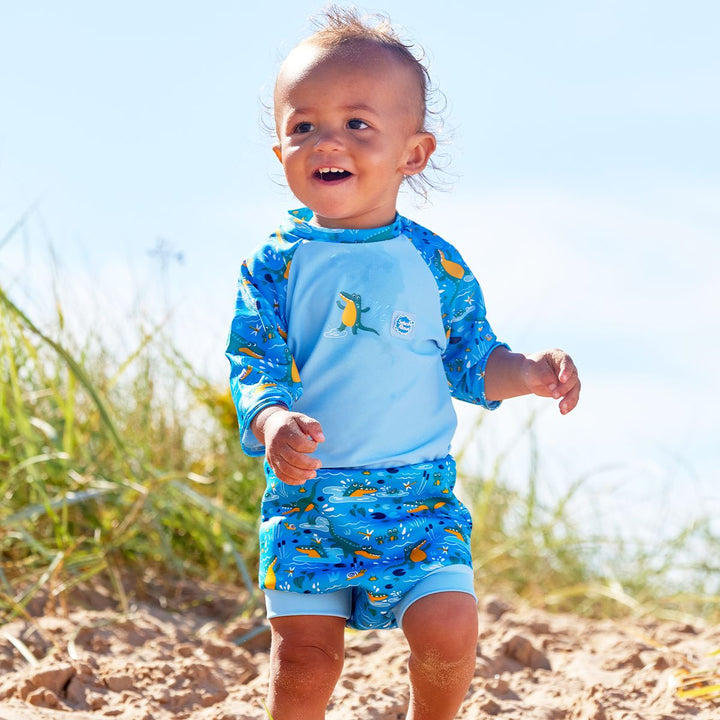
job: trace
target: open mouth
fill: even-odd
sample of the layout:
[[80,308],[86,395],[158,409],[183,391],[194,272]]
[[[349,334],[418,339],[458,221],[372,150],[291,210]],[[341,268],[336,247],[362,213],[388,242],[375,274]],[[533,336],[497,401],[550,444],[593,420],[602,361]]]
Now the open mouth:
[[327,168],[320,168],[314,172],[314,177],[324,182],[333,182],[346,179],[352,176],[351,172],[338,168],[329,167]]

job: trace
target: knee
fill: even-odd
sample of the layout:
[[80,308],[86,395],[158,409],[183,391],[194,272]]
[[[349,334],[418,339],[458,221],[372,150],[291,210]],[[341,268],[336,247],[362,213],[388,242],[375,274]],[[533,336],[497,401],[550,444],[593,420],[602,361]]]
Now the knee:
[[409,660],[409,669],[412,677],[430,686],[446,689],[452,687],[468,687],[475,670],[477,647],[477,622],[476,617],[465,622],[451,618],[443,618],[442,622],[430,623],[422,634],[416,635],[411,645],[411,654]]
[[334,686],[342,670],[343,664],[343,655],[336,647],[306,638],[296,639],[285,637],[274,639],[272,651],[272,671],[276,682],[285,688],[301,695],[306,688],[308,692],[315,692],[319,686]]
[[452,650],[455,654],[464,655],[470,654],[474,657],[477,651],[478,635],[478,617],[476,608],[473,604],[472,608],[465,613],[461,613],[446,620],[441,629],[440,633],[447,647]]
[[452,664],[475,658],[477,650],[477,618],[471,618],[467,623],[455,619],[445,618],[442,623],[438,623],[427,628],[423,639],[415,644],[414,652],[420,659],[431,655],[435,662],[440,662]]
[[478,626],[477,609],[471,596],[460,596],[453,605],[452,612],[426,612],[435,609],[430,602],[423,608],[418,607],[416,614],[412,615],[413,605],[408,610],[403,625],[414,657],[423,665],[441,663],[447,666],[474,662],[477,650]]

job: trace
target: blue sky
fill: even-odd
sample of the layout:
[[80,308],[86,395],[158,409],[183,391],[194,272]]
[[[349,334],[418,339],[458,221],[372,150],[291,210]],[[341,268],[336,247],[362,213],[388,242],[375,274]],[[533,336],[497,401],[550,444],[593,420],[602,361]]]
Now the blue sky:
[[[720,295],[717,278],[720,258],[720,95],[719,4],[712,1],[590,0],[586,2],[446,2],[440,18],[437,2],[395,0],[361,8],[386,11],[407,37],[424,46],[432,75],[447,100],[443,146],[452,172],[452,190],[433,193],[429,207],[418,207],[410,194],[402,197],[401,210],[446,237],[462,251],[483,284],[493,327],[516,349],[530,351],[560,344],[576,357],[584,382],[582,406],[564,419],[546,404],[512,400],[488,420],[471,445],[483,458],[510,440],[529,413],[536,409],[548,492],[558,491],[582,474],[590,474],[584,520],[599,511],[605,522],[663,530],[702,510],[718,514]],[[88,325],[116,332],[118,323],[141,312],[172,308],[177,343],[214,377],[225,378],[224,345],[240,260],[295,203],[285,188],[260,119],[280,60],[310,28],[308,18],[323,7],[321,3],[170,2],[0,1],[0,238],[32,207],[27,224],[0,249],[0,278],[34,317],[50,316],[52,286]],[[164,269],[148,253],[161,239],[184,259]],[[519,449],[507,472],[522,479],[524,455]],[[462,432],[466,432],[472,413],[462,410]],[[48,245],[58,260],[53,271]]]

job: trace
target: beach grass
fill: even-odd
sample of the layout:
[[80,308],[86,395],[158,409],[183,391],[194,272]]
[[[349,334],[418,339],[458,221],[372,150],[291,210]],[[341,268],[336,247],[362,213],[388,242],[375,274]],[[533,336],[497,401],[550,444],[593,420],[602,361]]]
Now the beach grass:
[[237,425],[228,391],[204,381],[174,349],[161,328],[140,329],[136,346],[126,357],[118,357],[94,334],[78,344],[64,329],[61,313],[50,330],[42,330],[0,287],[0,528],[0,607],[11,615],[23,614],[28,604],[40,594],[47,603],[62,599],[76,584],[99,580],[113,588],[121,605],[125,603],[122,577],[153,572],[252,585],[251,574],[257,555],[256,524],[263,484],[260,463],[242,456],[237,439]]
[[462,472],[464,450],[458,453],[459,480],[471,508],[473,519],[472,546],[477,587],[525,600],[531,605],[553,611],[571,612],[589,617],[608,618],[649,616],[682,622],[706,621],[715,622],[720,618],[720,585],[715,558],[719,557],[720,539],[714,531],[712,519],[699,512],[697,518],[672,535],[644,541],[630,534],[610,534],[601,529],[580,528],[574,509],[577,504],[587,505],[593,491],[590,477],[582,477],[570,482],[560,496],[551,500],[541,500],[538,449],[534,436],[535,418],[532,414],[521,433],[528,436],[528,467],[519,488],[504,477],[505,452],[498,452],[489,465],[492,469],[487,477]]
[[[39,325],[0,286],[0,612],[5,620],[29,613],[34,604],[62,606],[77,585],[101,583],[110,589],[119,608],[127,609],[132,591],[128,577],[141,582],[150,575],[201,579],[246,586],[251,598],[258,554],[257,531],[259,504],[264,487],[261,462],[241,454],[234,410],[228,389],[201,376],[177,350],[163,325],[134,328],[132,349],[121,357],[95,332],[78,339],[66,328],[60,302],[55,320]],[[541,607],[599,617],[648,615],[676,619],[720,620],[716,561],[720,544],[707,517],[698,520],[675,537],[652,545],[582,531],[574,524],[569,505],[586,487],[581,479],[552,504],[540,502],[537,462],[531,459],[527,480],[519,491],[503,481],[501,454],[487,477],[464,474],[461,481],[474,517],[473,547],[478,593],[497,593]]]

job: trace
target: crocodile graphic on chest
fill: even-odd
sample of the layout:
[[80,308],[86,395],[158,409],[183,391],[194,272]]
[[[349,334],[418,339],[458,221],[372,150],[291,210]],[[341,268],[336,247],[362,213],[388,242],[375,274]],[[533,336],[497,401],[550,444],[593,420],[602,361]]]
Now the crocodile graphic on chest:
[[359,294],[343,291],[339,292],[340,300],[336,301],[337,306],[342,310],[341,321],[334,334],[341,335],[350,329],[353,335],[357,335],[358,330],[361,330],[379,335],[378,331],[373,328],[365,326],[362,321],[362,314],[368,312],[370,307],[362,307],[362,299]]

